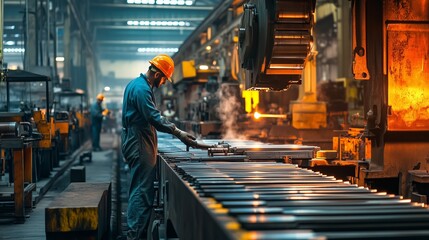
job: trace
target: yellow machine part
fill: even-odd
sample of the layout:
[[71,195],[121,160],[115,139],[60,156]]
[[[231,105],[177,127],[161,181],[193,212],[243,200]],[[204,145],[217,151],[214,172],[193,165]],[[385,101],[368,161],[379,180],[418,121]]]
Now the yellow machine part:
[[76,116],[79,122],[79,128],[84,128],[85,123],[84,116],[81,112],[76,112]]
[[56,128],[57,130],[55,123],[54,118],[50,118],[50,124],[52,127],[50,129],[51,138],[54,138],[55,136]]
[[192,59],[191,61],[182,61],[182,68],[183,78],[192,78],[196,76],[196,72],[195,63]]
[[337,138],[339,137],[333,137],[333,149],[338,151],[340,160],[371,160],[371,141],[367,139],[362,139],[359,137],[355,137],[351,136],[345,137]]
[[245,100],[245,110],[247,113],[251,113],[257,106],[259,102],[259,91],[249,90],[245,90],[242,92],[242,96]]
[[52,146],[52,138],[51,131],[52,125],[43,121],[38,121],[40,122],[36,122],[37,127],[38,131],[43,135],[42,140],[39,141],[39,147],[42,148],[51,148]]
[[68,134],[69,132],[69,123],[68,121],[66,122],[56,122],[55,125],[60,132],[60,134]]
[[38,111],[33,111],[33,118],[36,123],[37,123],[44,120],[42,113],[39,109]]
[[323,102],[310,102],[292,101],[290,104],[292,115],[292,126],[298,129],[308,129],[327,128],[327,122],[326,118],[327,112],[326,104]]
[[39,110],[37,111],[33,111],[33,118],[36,124],[38,130],[42,135],[42,140],[39,141],[39,147],[44,149],[48,149],[52,147],[52,140],[53,136],[51,132],[52,127],[52,123],[47,123],[46,120],[45,115],[43,110]]

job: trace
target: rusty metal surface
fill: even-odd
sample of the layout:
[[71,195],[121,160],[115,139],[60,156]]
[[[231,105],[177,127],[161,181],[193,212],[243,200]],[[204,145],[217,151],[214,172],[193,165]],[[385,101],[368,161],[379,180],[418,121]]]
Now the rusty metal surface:
[[45,210],[45,233],[66,233],[92,231],[98,232],[98,238],[94,238],[99,240],[109,227],[110,217],[111,183],[71,183],[65,191],[59,196],[57,196]]

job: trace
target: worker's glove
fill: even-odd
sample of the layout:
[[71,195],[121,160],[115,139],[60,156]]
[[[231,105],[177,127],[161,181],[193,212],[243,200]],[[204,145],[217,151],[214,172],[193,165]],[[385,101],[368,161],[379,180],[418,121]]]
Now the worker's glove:
[[108,109],[104,109],[102,112],[103,117],[104,116],[107,116],[109,114],[109,110]]
[[190,146],[196,146],[197,142],[196,143],[196,138],[192,135],[188,133],[177,128],[176,128],[173,133],[173,135],[180,139],[185,145]]

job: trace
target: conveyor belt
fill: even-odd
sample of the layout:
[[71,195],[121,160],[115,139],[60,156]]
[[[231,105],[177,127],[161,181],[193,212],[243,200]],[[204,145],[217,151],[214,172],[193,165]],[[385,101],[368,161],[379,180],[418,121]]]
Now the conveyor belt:
[[[195,150],[188,152],[173,141],[160,139],[160,156],[161,184],[165,190],[162,195],[165,211],[164,217],[170,221],[181,239],[429,239],[429,210],[407,199],[358,186],[290,164],[271,162],[233,161],[198,161],[183,158],[185,154],[194,156],[207,151]],[[184,160],[177,161],[175,155]],[[260,144],[262,150],[265,144]],[[226,160],[229,156],[223,156]]]

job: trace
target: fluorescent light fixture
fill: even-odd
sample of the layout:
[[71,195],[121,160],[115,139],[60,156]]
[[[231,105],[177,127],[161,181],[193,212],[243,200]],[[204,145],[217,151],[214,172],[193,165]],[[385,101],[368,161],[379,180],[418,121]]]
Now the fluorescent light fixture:
[[201,70],[208,70],[209,69],[208,65],[200,65],[199,68]]
[[4,52],[7,53],[21,53],[25,52],[25,49],[23,48],[4,48]]
[[173,53],[178,52],[178,48],[138,48],[138,50],[137,51],[141,53]]
[[107,92],[111,90],[112,89],[108,86],[105,86],[104,89],[105,92]]
[[127,25],[132,26],[189,26],[191,25],[190,22],[180,21],[147,21],[149,20],[143,21],[129,20],[128,22],[127,20]]
[[10,65],[9,64],[8,69],[13,70],[17,70],[18,68],[18,66],[16,65]]
[[56,59],[56,62],[64,62],[64,57],[56,57],[55,61]]
[[130,4],[139,4],[152,5],[156,4],[157,5],[186,5],[188,6],[193,5],[194,1],[190,0],[127,0],[127,3]]
[[15,42],[13,41],[7,41],[3,44],[10,46],[15,45]]

